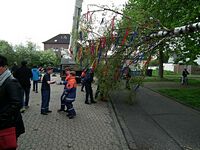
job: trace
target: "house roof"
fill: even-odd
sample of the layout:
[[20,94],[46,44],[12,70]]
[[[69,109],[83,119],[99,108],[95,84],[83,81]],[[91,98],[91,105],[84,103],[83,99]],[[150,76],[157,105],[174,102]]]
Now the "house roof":
[[70,34],[60,34],[56,36],[42,43],[47,44],[70,44]]

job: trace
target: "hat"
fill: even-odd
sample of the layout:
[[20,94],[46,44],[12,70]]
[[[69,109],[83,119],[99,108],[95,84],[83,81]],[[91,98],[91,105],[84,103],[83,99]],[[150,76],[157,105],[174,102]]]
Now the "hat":
[[75,71],[71,71],[70,74],[75,75],[76,75],[76,72]]
[[52,70],[54,68],[49,66],[45,69],[48,71],[48,70]]

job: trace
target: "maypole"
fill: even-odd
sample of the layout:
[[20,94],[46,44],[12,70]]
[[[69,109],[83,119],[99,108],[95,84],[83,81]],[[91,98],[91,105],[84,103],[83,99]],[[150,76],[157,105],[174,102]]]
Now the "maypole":
[[73,20],[72,30],[70,44],[70,51],[72,55],[73,53],[74,58],[76,58],[78,46],[77,43],[78,35],[79,25],[80,15],[81,17],[82,6],[83,0],[76,0],[75,3],[74,11]]

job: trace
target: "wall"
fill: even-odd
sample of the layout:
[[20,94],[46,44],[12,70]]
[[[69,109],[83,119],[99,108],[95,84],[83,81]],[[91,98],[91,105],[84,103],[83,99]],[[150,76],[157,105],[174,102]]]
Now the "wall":
[[164,70],[170,71],[174,71],[174,64],[163,63],[165,64],[163,64]]
[[67,44],[44,44],[44,50],[51,49],[51,48],[56,49],[63,49],[61,48],[65,49],[68,49],[69,47],[69,45]]
[[176,64],[174,68],[174,72],[177,73],[182,73],[182,72],[186,67],[187,69],[187,70],[190,74],[199,75],[200,75],[200,66],[196,66],[188,65],[189,66],[185,65],[180,65]]
[[[200,66],[185,65],[173,64],[168,64],[164,63],[163,66],[164,66],[164,70],[173,71],[173,72],[181,74],[184,69],[186,68],[189,73],[195,75],[200,75]],[[158,66],[153,66],[155,67],[148,67],[148,69],[152,69],[154,70],[158,69]]]

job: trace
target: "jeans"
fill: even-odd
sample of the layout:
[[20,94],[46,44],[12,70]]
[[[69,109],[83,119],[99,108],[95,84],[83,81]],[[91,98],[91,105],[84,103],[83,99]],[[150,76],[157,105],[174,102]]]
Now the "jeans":
[[88,84],[86,81],[85,85],[86,93],[86,98],[85,102],[88,102],[88,99],[90,95],[90,99],[92,103],[94,101],[93,96],[93,92],[92,87],[90,81]]
[[33,81],[33,91],[39,92],[38,91],[38,81]]
[[50,95],[50,90],[41,90],[42,98],[41,111],[41,113],[46,113],[49,109]]
[[24,94],[23,98],[24,96],[23,102],[23,106],[28,106],[29,102],[30,88],[31,87],[24,87],[23,90],[23,96]]
[[61,109],[60,107],[61,110],[65,110],[65,92],[64,90],[60,98],[61,104]]
[[76,113],[74,108],[72,102],[74,102],[74,100],[72,101],[66,100],[65,104],[66,102],[66,106],[68,111],[69,116],[76,116]]

